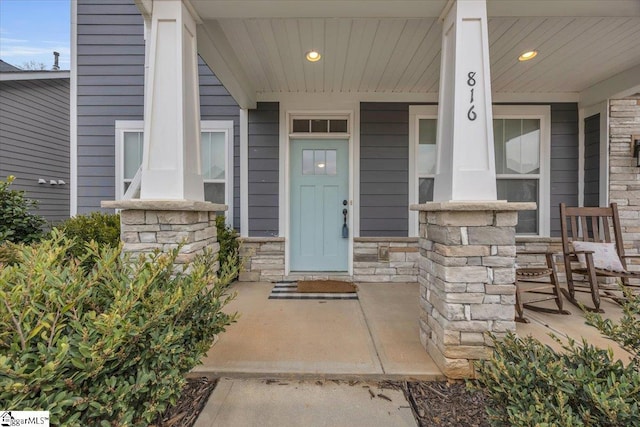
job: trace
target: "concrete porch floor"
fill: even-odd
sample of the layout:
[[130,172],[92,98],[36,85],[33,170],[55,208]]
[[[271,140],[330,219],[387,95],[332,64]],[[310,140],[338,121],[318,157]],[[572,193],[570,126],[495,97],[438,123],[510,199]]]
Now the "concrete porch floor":
[[[238,322],[231,325],[192,374],[241,378],[245,377],[352,378],[372,380],[389,379],[437,380],[445,378],[419,342],[418,321],[418,283],[358,283],[359,300],[326,301],[308,300],[268,300],[273,283],[242,283],[232,284],[231,291],[237,293],[236,299],[226,308],[227,312],[240,312]],[[604,348],[611,347],[617,357],[625,359],[629,356],[613,342],[604,337],[594,328],[584,323],[584,316],[580,309],[565,301],[565,307],[572,315],[549,314],[524,310],[530,324],[517,323],[517,333],[522,336],[530,335],[557,349],[561,347],[547,335],[552,332],[565,340],[567,336],[579,340],[584,336],[590,342]],[[602,307],[607,318],[619,318],[622,312],[619,305],[603,299]],[[584,302],[588,303],[588,295],[583,294]]]

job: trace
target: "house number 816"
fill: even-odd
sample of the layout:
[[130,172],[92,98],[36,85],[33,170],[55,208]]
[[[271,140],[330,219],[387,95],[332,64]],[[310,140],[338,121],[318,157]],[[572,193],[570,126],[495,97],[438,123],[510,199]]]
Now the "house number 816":
[[478,114],[474,110],[475,107],[474,102],[474,88],[473,88],[476,84],[475,76],[477,72],[469,72],[467,76],[468,77],[467,84],[470,88],[470,103],[471,105],[468,111],[467,116],[470,121],[476,120]]

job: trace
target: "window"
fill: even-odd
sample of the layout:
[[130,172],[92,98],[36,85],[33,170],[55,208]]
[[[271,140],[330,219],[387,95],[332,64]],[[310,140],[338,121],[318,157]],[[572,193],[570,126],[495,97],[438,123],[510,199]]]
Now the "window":
[[302,169],[303,175],[331,175],[335,176],[337,173],[337,155],[336,150],[316,150],[304,149],[302,152],[302,159],[303,165]]
[[290,127],[293,134],[344,134],[349,132],[348,128],[349,128],[348,118],[338,116],[325,118],[316,116],[312,117],[298,116],[291,117],[291,125]]
[[[494,106],[494,139],[497,193],[498,199],[514,202],[537,202],[537,211],[520,211],[516,231],[519,235],[549,235],[549,210],[550,188],[549,181],[550,153],[550,108],[546,106]],[[410,176],[416,177],[410,184],[410,203],[423,203],[433,200],[433,188],[436,164],[436,143],[437,107],[429,106],[410,106],[410,113],[410,159]],[[417,215],[410,216],[410,235],[417,235]]]
[[[233,121],[201,121],[201,162],[204,185],[205,200],[215,203],[225,204],[229,206],[228,212],[232,212],[233,190]],[[143,129],[144,123],[140,121],[116,121],[116,199],[121,199],[126,191],[142,163],[143,143]]]
[[417,118],[418,124],[418,146],[417,159],[418,163],[417,167],[418,177],[418,202],[423,203],[433,200],[434,179],[436,170],[436,137],[437,119],[433,118],[423,118]]
[[537,211],[519,211],[516,234],[549,236],[549,214],[550,186],[549,181],[550,159],[550,106],[509,106],[503,105],[493,107],[494,118],[493,122],[494,132],[495,161],[497,184],[497,196],[499,200],[506,200],[514,202],[537,202]]

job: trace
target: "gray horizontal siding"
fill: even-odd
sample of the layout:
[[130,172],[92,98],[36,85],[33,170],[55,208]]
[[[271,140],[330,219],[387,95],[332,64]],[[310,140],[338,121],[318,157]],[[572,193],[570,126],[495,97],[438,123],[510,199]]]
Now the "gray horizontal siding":
[[[70,177],[69,162],[70,135],[69,131],[70,85],[68,79],[41,79],[43,80],[10,81],[0,82],[0,175],[3,179],[9,175],[17,177],[12,188],[25,191],[27,197],[39,201],[38,208],[35,212],[54,224],[69,218]],[[63,180],[67,185],[49,185],[50,180]],[[45,179],[48,184],[38,184],[38,179]]]
[[115,120],[143,120],[144,53],[143,20],[133,0],[79,0],[77,9],[78,35],[77,63],[78,69],[77,89],[78,113],[78,213],[82,214],[101,209],[100,200],[113,200],[115,196]]
[[[132,0],[78,0],[78,7],[78,159],[78,214],[100,210],[100,201],[113,199],[115,195],[115,120],[143,120],[144,70],[143,18]],[[238,229],[240,221],[240,198],[239,194],[240,178],[239,143],[239,107],[205,63],[199,58],[201,120],[232,120],[234,124],[234,183],[233,218],[234,226]]]
[[578,206],[578,164],[579,160],[578,143],[578,108],[576,103],[551,103],[551,142],[550,197],[550,228],[551,236],[560,236],[559,204],[563,202],[570,206]]
[[584,206],[599,206],[600,202],[599,188],[600,178],[599,180],[600,168],[600,115],[598,114],[585,119],[584,126],[585,138],[584,189]]
[[249,110],[248,121],[248,205],[249,236],[277,236],[279,231],[279,216],[278,212],[279,190],[279,103],[258,103],[256,110]]
[[360,103],[360,237],[381,236],[408,236],[408,201],[409,107],[409,103]]

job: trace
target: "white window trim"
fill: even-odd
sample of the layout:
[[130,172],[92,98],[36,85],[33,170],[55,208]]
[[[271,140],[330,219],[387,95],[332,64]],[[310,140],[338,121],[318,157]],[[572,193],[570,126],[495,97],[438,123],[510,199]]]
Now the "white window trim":
[[[233,184],[234,168],[233,160],[234,142],[234,125],[233,121],[215,120],[201,120],[201,132],[225,132],[225,155],[226,159],[225,170],[225,204],[229,207],[225,213],[226,223],[231,226],[233,225],[233,194],[234,188]],[[124,134],[127,132],[144,132],[144,121],[129,121],[117,120],[115,123],[115,191],[116,200],[121,200],[124,194],[122,184],[124,181]],[[215,183],[224,181],[219,179],[213,180],[206,179],[205,182]]]
[[[550,184],[550,140],[551,136],[550,127],[551,110],[549,105],[493,105],[493,119],[540,119],[540,163],[538,197],[539,202],[538,211],[538,236],[547,238],[550,234],[550,195],[551,191]],[[419,177],[417,173],[418,167],[418,133],[419,119],[438,119],[437,106],[431,105],[409,106],[409,178],[409,204],[417,204],[419,199]],[[410,211],[409,216],[409,236],[417,237],[419,231],[418,212]],[[501,174],[500,178],[525,178],[519,175],[507,175]]]
[[[409,166],[409,182],[409,205],[415,204],[419,203],[419,185],[418,166],[419,124],[419,119],[438,119],[438,105],[413,105],[409,107]],[[410,210],[409,215],[408,235],[411,237],[417,237],[419,232],[418,216],[419,212]]]

